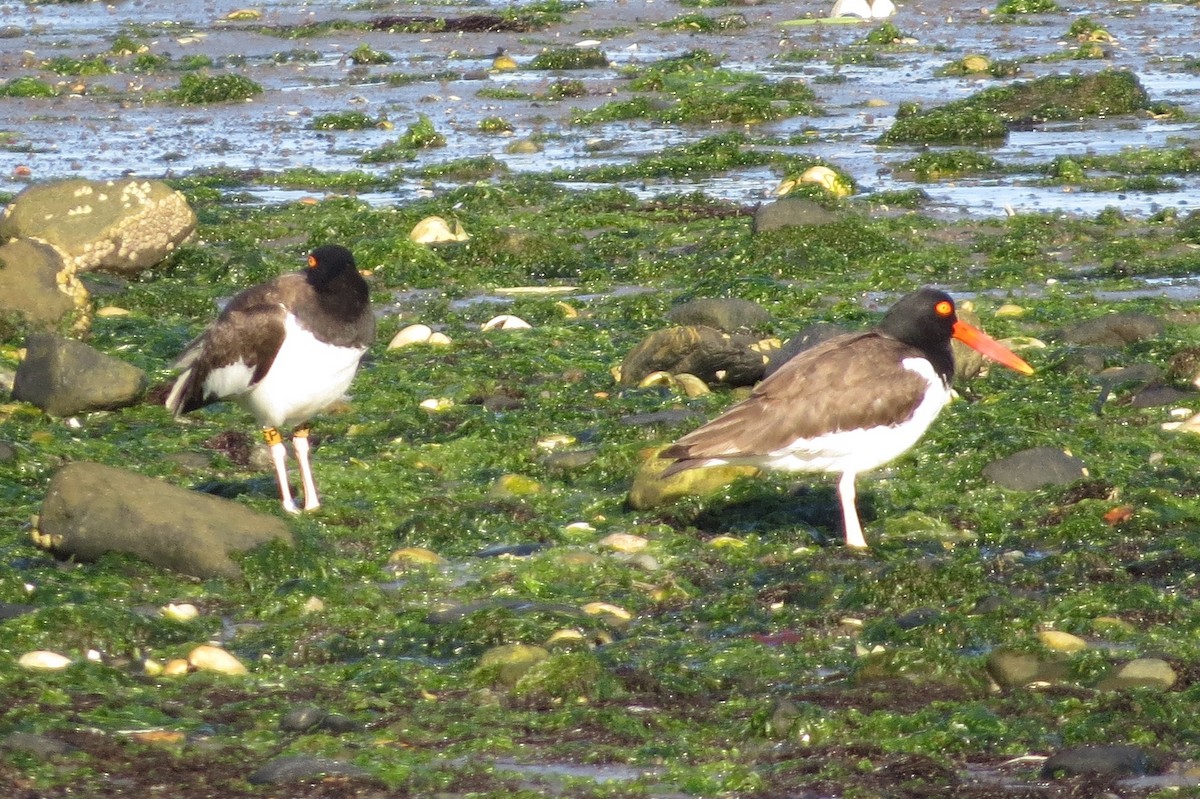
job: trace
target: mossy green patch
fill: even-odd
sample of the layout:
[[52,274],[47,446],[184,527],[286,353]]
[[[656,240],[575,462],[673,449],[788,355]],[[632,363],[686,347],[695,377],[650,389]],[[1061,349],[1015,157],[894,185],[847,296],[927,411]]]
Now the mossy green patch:
[[218,75],[189,74],[182,76],[177,87],[166,93],[167,98],[174,102],[185,105],[194,105],[223,102],[245,101],[262,93],[264,88],[256,82],[242,75],[229,73]]
[[0,85],[0,97],[51,97],[57,94],[56,90],[47,82],[32,76],[23,76],[10,79]]

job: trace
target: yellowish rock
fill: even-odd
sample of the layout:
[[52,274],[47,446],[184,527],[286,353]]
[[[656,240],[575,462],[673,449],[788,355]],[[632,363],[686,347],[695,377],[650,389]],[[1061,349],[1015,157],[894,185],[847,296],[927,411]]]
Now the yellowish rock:
[[148,658],[143,661],[143,673],[150,677],[160,676],[164,670],[164,665],[160,662],[154,659]]
[[96,312],[96,316],[101,318],[110,317],[122,317],[129,316],[131,312],[127,309],[116,306],[108,306],[100,308]]
[[610,603],[596,601],[585,604],[581,609],[588,615],[603,617],[606,622],[615,626],[622,626],[632,620],[632,615],[625,609]]
[[318,597],[314,596],[310,596],[302,607],[302,611],[306,614],[322,612],[325,608],[325,603]]
[[537,448],[548,451],[552,451],[562,447],[574,444],[577,440],[574,436],[567,434],[553,434],[539,439],[536,443]]
[[558,629],[546,640],[546,648],[574,648],[587,643],[587,639],[580,630],[571,628]]
[[798,184],[813,184],[821,186],[825,191],[838,198],[846,197],[852,193],[852,188],[848,180],[831,168],[821,165],[816,165],[808,169],[798,177]]
[[598,544],[620,552],[629,553],[640,552],[648,546],[648,540],[642,536],[626,533],[612,533],[601,540]]
[[434,244],[466,241],[470,237],[456,220],[452,225],[440,216],[429,216],[417,223],[410,233],[410,239],[419,244]]
[[444,333],[440,332],[434,332],[430,337],[428,341],[428,345],[441,347],[448,346],[452,343],[451,339]]
[[986,72],[990,67],[990,62],[988,58],[979,54],[972,54],[963,58],[960,62],[963,71],[970,73],[979,73]]
[[18,665],[26,669],[40,671],[56,671],[65,669],[72,663],[71,659],[63,655],[47,650],[35,650],[26,653],[19,658]]
[[677,386],[687,397],[692,398],[709,394],[711,391],[706,383],[698,377],[689,373],[680,373],[675,376],[675,382]]
[[1046,648],[1056,652],[1069,653],[1081,651],[1087,648],[1087,643],[1082,638],[1066,632],[1054,630],[1044,630],[1037,633],[1038,639]]
[[509,473],[501,476],[494,482],[491,491],[492,495],[513,496],[530,496],[542,492],[542,485],[535,479],[522,475]]
[[231,12],[225,16],[226,19],[232,21],[254,21],[262,19],[262,11],[255,9],[240,9]]
[[191,664],[185,659],[177,658],[171,660],[166,663],[161,672],[163,676],[180,676],[188,674],[191,669]]
[[433,413],[443,412],[455,406],[452,399],[444,398],[429,398],[419,403],[419,407],[424,410]]
[[160,610],[163,617],[174,621],[185,622],[198,618],[199,612],[195,605],[188,603],[173,603],[167,605]]
[[399,566],[422,565],[440,565],[446,563],[445,559],[431,550],[421,547],[403,547],[393,551],[388,558],[389,565]]
[[221,647],[206,644],[195,647],[188,655],[187,661],[195,670],[211,671],[228,675],[243,675],[248,673],[247,669],[237,658]]
[[524,644],[508,644],[491,648],[483,654],[478,665],[478,671],[495,670],[497,681],[503,685],[512,686],[533,667],[550,657],[549,651],[542,647]]
[[1005,303],[995,310],[995,316],[999,318],[1014,318],[1022,316],[1026,313],[1026,309],[1022,306],[1012,303]]
[[708,541],[709,545],[715,548],[722,549],[726,548],[733,549],[738,549],[746,547],[747,543],[743,540],[729,535],[718,535]]

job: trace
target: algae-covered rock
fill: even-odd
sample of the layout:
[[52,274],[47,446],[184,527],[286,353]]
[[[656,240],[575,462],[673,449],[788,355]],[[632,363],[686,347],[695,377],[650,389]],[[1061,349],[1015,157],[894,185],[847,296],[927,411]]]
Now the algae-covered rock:
[[710,327],[727,332],[732,332],[745,329],[759,329],[770,323],[771,315],[761,306],[754,302],[739,298],[701,298],[684,303],[671,309],[667,314],[667,318],[675,324],[686,326],[690,325]]
[[728,485],[739,477],[756,475],[759,471],[756,467],[744,465],[718,465],[684,470],[666,478],[661,475],[674,461],[659,459],[656,455],[647,458],[634,478],[628,497],[630,507],[637,510],[643,510],[668,504],[687,496],[703,496],[714,492]]
[[26,355],[16,371],[13,388],[13,398],[33,404],[52,416],[68,416],[88,411],[116,409],[134,404],[140,400],[147,387],[147,377],[144,371],[82,343],[50,334],[33,334],[26,339]]
[[1151,107],[1149,95],[1132,72],[1121,70],[1104,70],[1090,75],[1054,75],[987,89],[969,97],[926,110],[912,109],[897,114],[894,124],[880,139],[884,143],[962,144],[1004,140],[1007,136],[1007,125],[1016,122],[1036,123],[1131,114]]
[[0,313],[9,312],[15,313],[34,327],[50,330],[63,330],[72,326],[75,321],[84,319],[88,316],[89,298],[87,290],[68,266],[59,251],[47,244],[27,239],[15,239],[0,246]]
[[698,325],[669,328],[653,332],[627,354],[620,368],[620,383],[625,386],[636,386],[646,377],[654,372],[683,373],[694,375],[709,383],[721,382],[734,386],[750,385],[762,378],[766,359],[757,349],[758,341],[752,337],[732,336],[710,327]]
[[511,688],[536,665],[550,657],[549,651],[539,646],[520,644],[509,644],[494,647],[486,651],[482,656],[476,670],[476,676],[483,683],[497,683]]
[[36,544],[60,555],[90,562],[109,552],[126,553],[167,569],[205,579],[212,577],[237,577],[241,571],[230,556],[276,540],[292,544],[292,535],[286,523],[278,517],[261,513],[232,501],[192,491],[114,467],[82,461],[68,464],[57,471],[50,481],[33,538]]
[[103,181],[70,179],[31,186],[18,194],[0,217],[0,239],[27,238],[43,241],[59,250],[72,273],[101,270],[124,274],[136,274],[160,262],[193,233],[198,221],[184,196],[161,181],[130,179]]

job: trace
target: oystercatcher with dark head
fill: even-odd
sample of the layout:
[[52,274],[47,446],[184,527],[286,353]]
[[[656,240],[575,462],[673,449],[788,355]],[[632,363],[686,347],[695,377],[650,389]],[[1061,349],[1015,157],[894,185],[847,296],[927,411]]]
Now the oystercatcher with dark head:
[[344,395],[375,335],[375,320],[369,305],[369,289],[348,248],[325,244],[311,251],[305,271],[281,276],[235,295],[209,326],[189,344],[175,365],[181,371],[165,403],[176,417],[220,400],[232,400],[254,415],[262,427],[275,469],[284,510],[299,512],[288,483],[285,446],[279,428],[293,427],[292,441],[303,484],[305,510],[315,510],[320,504],[309,461],[308,419]]
[[675,460],[663,477],[688,469],[719,464],[745,464],[782,471],[841,473],[838,489],[843,514],[846,545],[855,548],[867,548],[855,504],[855,475],[886,463],[913,447],[951,398],[954,361],[950,340],[958,340],[1006,366],[1027,375],[1033,369],[1014,353],[976,328],[957,318],[954,301],[946,293],[925,287],[898,300],[874,330],[837,336],[796,355],[755,387],[750,397],[659,453],[660,458]]

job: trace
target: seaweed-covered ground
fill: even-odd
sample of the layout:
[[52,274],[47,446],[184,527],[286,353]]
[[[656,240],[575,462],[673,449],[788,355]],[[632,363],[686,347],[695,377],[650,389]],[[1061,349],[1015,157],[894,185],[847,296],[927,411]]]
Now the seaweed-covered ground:
[[[843,212],[835,224],[754,233],[752,206],[711,192],[644,192],[664,175],[758,179],[758,195],[814,158],[794,139],[758,138],[753,122],[726,122],[627,156],[619,172],[565,176],[451,158],[434,174],[421,126],[396,120],[390,136],[417,153],[390,172],[325,169],[272,172],[196,171],[174,179],[201,216],[198,236],[154,272],[131,282],[96,276],[96,304],[129,311],[97,316],[89,343],[150,371],[155,388],[143,406],[62,421],[15,401],[0,404],[0,609],[0,788],[13,797],[121,796],[238,797],[462,796],[1045,797],[1199,795],[1200,721],[1197,698],[1200,438],[1162,427],[1195,409],[1197,221],[1184,207],[1122,209],[1124,191],[1190,175],[1186,137],[1159,149],[1062,159],[1041,152],[1046,180],[1107,198],[1102,213],[1025,212],[947,221],[913,191],[817,199]],[[630,510],[625,495],[645,453],[720,411],[734,398],[726,389],[692,399],[666,388],[621,389],[610,370],[683,299],[734,296],[761,302],[776,320],[764,332],[785,338],[818,321],[864,327],[905,290],[934,283],[974,301],[982,326],[998,338],[1027,337],[1032,379],[994,368],[969,384],[917,447],[858,486],[870,552],[844,550],[830,478],[767,476],[653,511]],[[83,564],[56,561],[33,546],[29,535],[49,478],[64,461],[99,460],[279,513],[270,472],[237,445],[255,441],[250,419],[225,406],[173,423],[159,404],[172,360],[225,296],[296,265],[310,247],[330,240],[350,245],[369,274],[382,330],[345,407],[317,421],[315,462],[326,506],[293,522],[299,545],[245,556],[242,580],[191,581],[124,557]],[[991,461],[1035,445],[1065,448],[1084,461],[1089,475],[1070,486],[1006,492],[981,476]],[[1146,753],[1145,775],[1041,776],[1044,756],[1088,744],[1129,744]],[[1132,344],[1075,345],[1056,331],[1119,311],[1156,316],[1165,332]],[[249,675],[152,676],[147,670],[210,640],[248,665]],[[545,645],[551,656],[513,685],[480,658],[501,644]],[[1175,393],[1169,405],[1148,404],[1139,384],[1096,379],[1099,368],[1150,365]],[[1139,657],[1167,662],[1177,677],[1171,687],[1112,687],[1112,670]],[[633,95],[655,93],[646,113],[671,111],[691,96],[674,60]],[[431,213],[461,222],[471,239],[431,248],[409,241],[411,227]],[[286,756],[332,765],[325,775],[260,785],[249,776]],[[996,653],[1029,654],[1047,669],[1030,683],[997,684]],[[395,331],[419,321],[448,333],[450,347],[383,348]],[[929,175],[931,192],[989,149],[954,147]],[[60,673],[22,671],[16,658],[43,648],[77,661]],[[1188,109],[1149,108],[1088,124],[1138,127],[1156,113],[1188,125]],[[1064,33],[1074,17],[1050,11],[996,24]],[[723,48],[721,34],[695,30],[662,58]],[[1134,30],[1169,7],[1099,5]],[[352,195],[422,180],[425,188],[390,204]],[[482,332],[479,325],[500,311],[521,315],[533,329]],[[263,205],[259,189],[276,179],[306,196]],[[5,327],[0,365],[16,368],[21,331]],[[794,86],[765,107],[806,116]],[[1087,648],[1062,654],[1046,631],[1074,633]],[[160,613],[168,603],[194,603],[199,617],[181,622]],[[634,553],[604,543],[615,532],[646,540]],[[812,45],[821,64],[840,57],[823,32]],[[685,70],[725,80],[695,54]],[[947,63],[968,54],[962,47],[923,55]],[[1155,102],[1181,100],[1148,80]],[[992,58],[1044,57],[1015,47]],[[439,562],[414,561],[416,547],[437,554]],[[506,290],[558,286],[555,295]],[[555,19],[529,38],[554,36]]]

